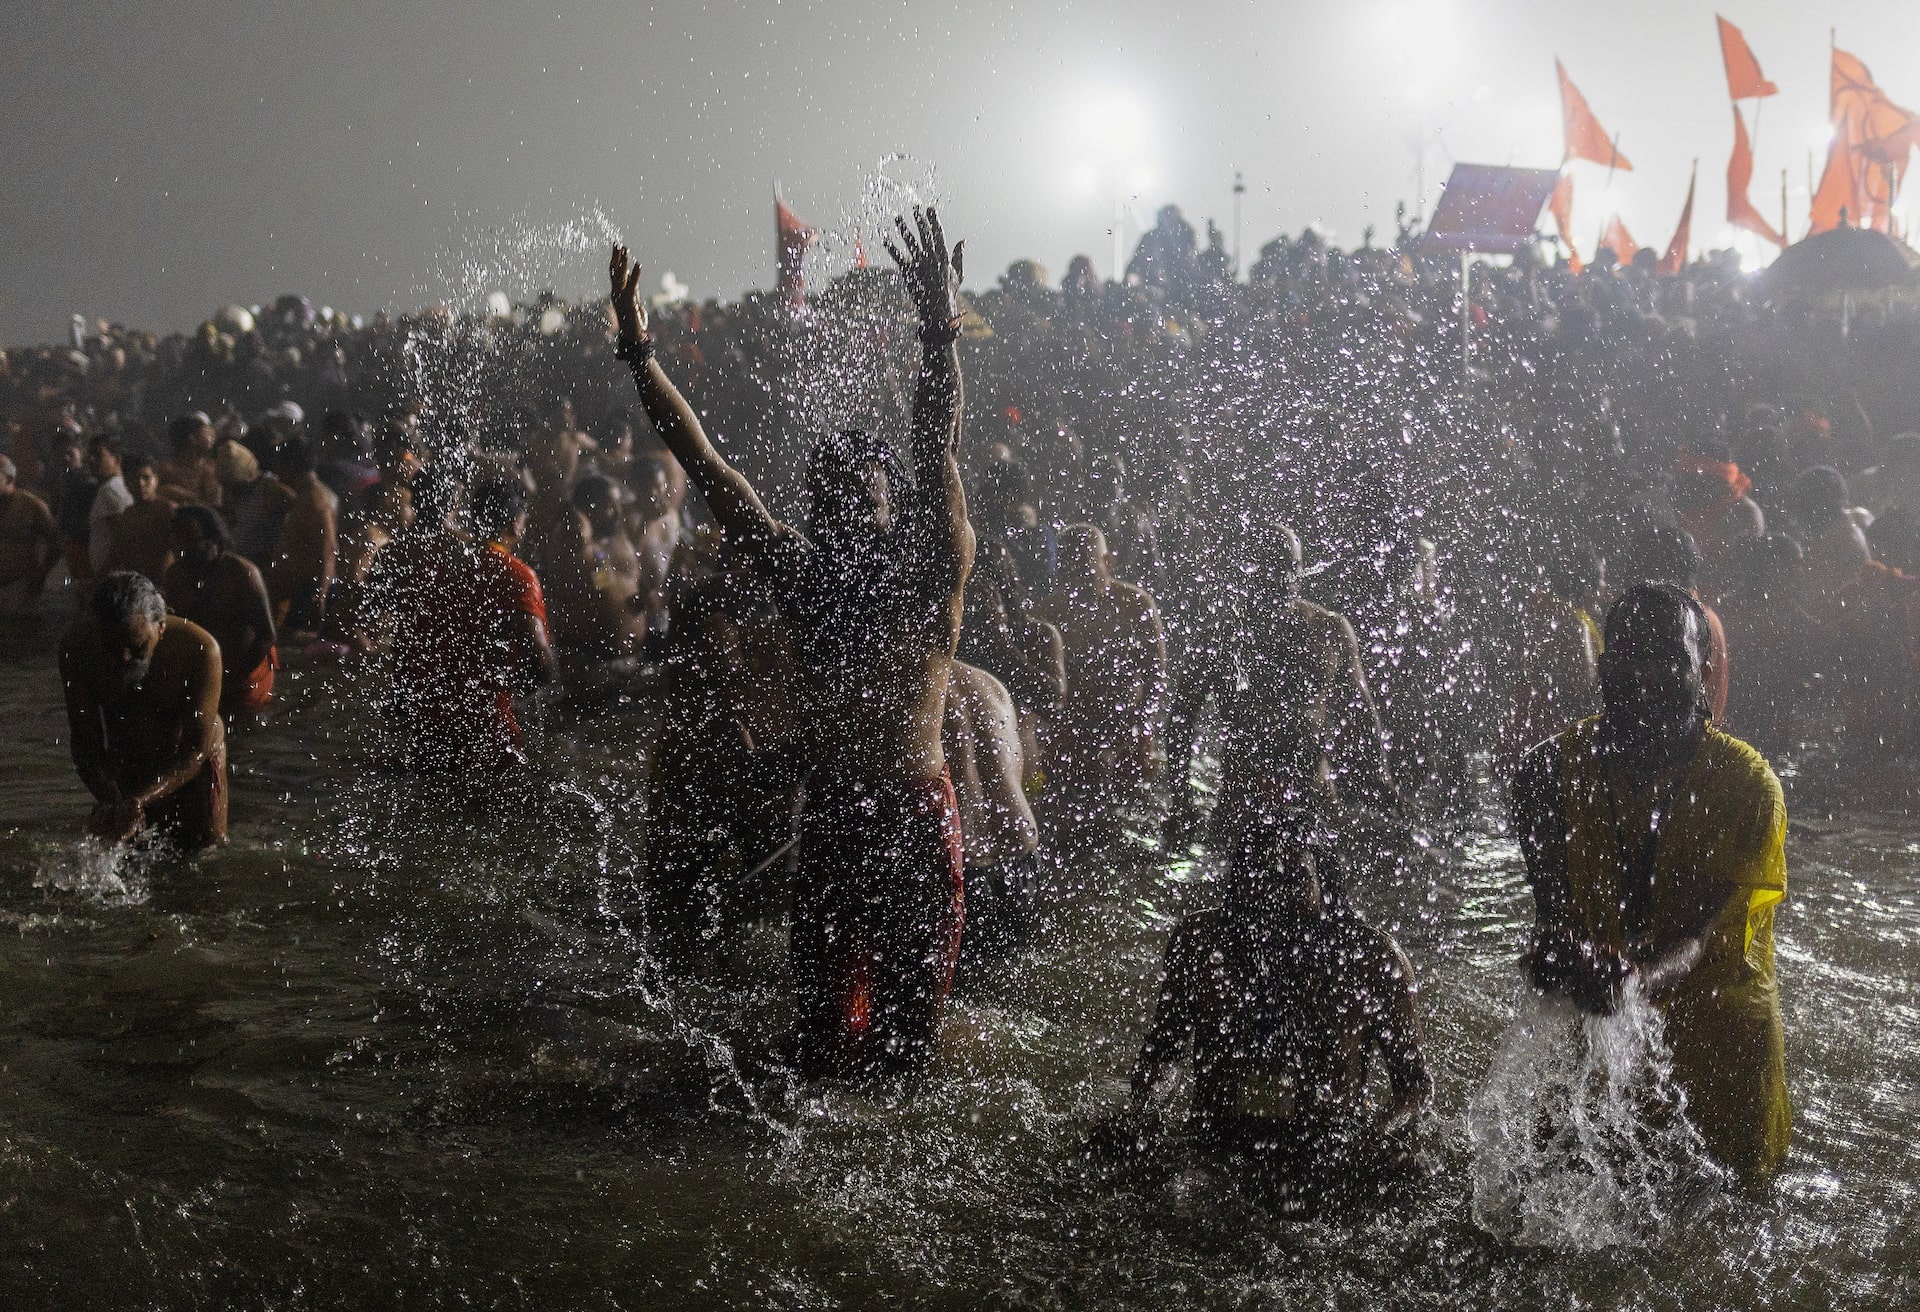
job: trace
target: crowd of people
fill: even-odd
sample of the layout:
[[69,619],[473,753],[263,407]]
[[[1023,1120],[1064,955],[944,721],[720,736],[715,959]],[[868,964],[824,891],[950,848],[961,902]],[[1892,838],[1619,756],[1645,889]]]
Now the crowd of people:
[[[1204,844],[1226,862],[1221,904],[1179,928],[1121,1140],[1139,1141],[1171,1062],[1191,1061],[1201,1138],[1268,1162],[1320,1200],[1401,1161],[1429,1089],[1406,956],[1352,908],[1344,886],[1391,866],[1416,818],[1471,813],[1486,773],[1511,793],[1541,920],[1529,957],[1537,984],[1607,1012],[1631,984],[1664,1000],[1709,1150],[1752,1179],[1777,1167],[1788,1133],[1770,919],[1785,886],[1781,790],[1760,756],[1816,740],[1875,761],[1911,751],[1920,636],[1920,433],[1916,315],[1895,299],[1845,320],[1770,300],[1726,258],[1656,277],[1649,262],[1459,267],[1421,254],[1415,233],[1342,252],[1310,232],[1266,245],[1243,278],[1169,206],[1117,281],[1076,258],[1057,287],[1029,260],[969,297],[936,216],[918,213],[888,233],[898,270],[851,269],[797,308],[784,298],[648,306],[624,250],[615,250],[609,299],[357,320],[290,296],[165,339],[103,323],[0,359],[0,608],[29,609],[46,587],[70,586],[84,613],[61,647],[76,758],[103,841],[158,828],[192,849],[225,835],[227,734],[270,711],[281,650],[375,668],[399,765],[460,776],[527,768],[524,700],[545,684],[577,697],[659,675],[644,882],[656,944],[684,970],[754,915],[790,918],[798,1067],[817,1076],[924,1068],[957,970],[963,988],[1026,947],[1088,833],[1159,804],[1167,851]],[[1364,1111],[1371,1056],[1388,1070],[1389,1105]],[[1217,746],[1217,790],[1194,759]]]

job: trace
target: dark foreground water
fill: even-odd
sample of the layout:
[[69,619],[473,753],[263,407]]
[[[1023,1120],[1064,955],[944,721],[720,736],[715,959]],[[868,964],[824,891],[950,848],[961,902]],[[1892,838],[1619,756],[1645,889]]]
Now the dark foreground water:
[[1360,1227],[1281,1223],[1225,1180],[1198,1170],[1117,1179],[1089,1168],[1078,1149],[1095,1118],[1121,1098],[1172,916],[1208,891],[1125,836],[1083,863],[1057,932],[985,1002],[957,1007],[934,1078],[911,1099],[793,1088],[768,1053],[784,1024],[782,938],[764,932],[695,987],[658,978],[633,930],[647,703],[548,718],[540,785],[475,806],[369,770],[366,698],[331,669],[295,666],[273,723],[234,744],[233,844],[201,864],[111,869],[75,841],[89,804],[68,763],[49,627],[12,624],[0,645],[0,1307],[503,1307],[1802,1308],[1911,1306],[1920,1296],[1914,1129],[1920,1125],[1920,852],[1902,778],[1804,767],[1789,779],[1791,890],[1778,930],[1796,1124],[1794,1154],[1771,1199],[1682,1206],[1645,1247],[1512,1246],[1474,1225],[1465,1109],[1517,1004],[1514,959],[1529,906],[1511,844],[1483,833],[1444,846],[1400,888],[1360,888],[1357,901],[1398,933],[1423,976],[1422,1012],[1438,1083],[1437,1175],[1400,1213]]

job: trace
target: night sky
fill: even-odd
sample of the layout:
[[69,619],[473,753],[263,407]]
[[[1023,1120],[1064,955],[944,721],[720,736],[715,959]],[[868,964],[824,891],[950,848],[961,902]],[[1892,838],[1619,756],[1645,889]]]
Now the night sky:
[[[989,282],[1010,259],[1031,254],[1057,274],[1078,250],[1109,272],[1116,204],[1140,219],[1172,200],[1197,224],[1216,216],[1232,244],[1232,172],[1245,170],[1244,249],[1313,221],[1341,244],[1357,244],[1368,223],[1390,236],[1396,199],[1418,199],[1422,139],[1430,200],[1453,159],[1552,167],[1560,158],[1556,53],[1637,168],[1602,195],[1605,170],[1578,164],[1579,240],[1588,246],[1613,205],[1642,244],[1665,246],[1696,156],[1702,173],[1695,245],[1724,245],[1724,174],[1732,130],[1711,5],[1669,0],[1574,5],[1504,0],[1354,0],[1350,3],[1090,3],[750,0],[732,4],[206,3],[7,0],[0,57],[10,108],[0,134],[0,342],[56,340],[73,311],[159,328],[189,328],[221,304],[295,291],[353,311],[402,308],[515,280],[462,266],[467,254],[601,210],[636,247],[653,285],[669,269],[697,295],[730,295],[772,281],[772,184],[812,223],[848,232],[886,197],[929,193],[942,201],[949,233],[970,238],[970,282]],[[1824,129],[1829,24],[1897,101],[1920,107],[1920,5],[1910,0],[1725,0],[1781,94],[1764,103],[1753,199],[1777,219],[1781,168],[1788,169],[1793,235],[1805,223],[1807,159]],[[600,277],[601,255],[501,259],[525,279],[580,293]]]

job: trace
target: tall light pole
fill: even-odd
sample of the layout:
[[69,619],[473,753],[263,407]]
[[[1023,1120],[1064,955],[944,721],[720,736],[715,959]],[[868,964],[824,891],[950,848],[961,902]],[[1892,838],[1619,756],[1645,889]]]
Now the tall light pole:
[[1233,198],[1234,244],[1233,249],[1233,269],[1236,279],[1240,274],[1242,267],[1242,198],[1246,190],[1241,170],[1235,170],[1232,190]]

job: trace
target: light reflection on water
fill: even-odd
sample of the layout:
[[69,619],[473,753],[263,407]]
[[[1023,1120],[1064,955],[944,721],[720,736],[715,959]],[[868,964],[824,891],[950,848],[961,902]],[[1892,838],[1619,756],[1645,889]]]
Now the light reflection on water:
[[1485,1081],[1516,1002],[1514,959],[1529,906],[1512,847],[1494,834],[1443,844],[1397,888],[1360,887],[1355,899],[1400,936],[1422,975],[1421,1008],[1438,1087],[1439,1171],[1402,1213],[1352,1228],[1279,1223],[1229,1182],[1197,1169],[1103,1175],[1078,1151],[1093,1119],[1116,1102],[1150,1010],[1168,917],[1205,903],[1205,880],[1164,878],[1139,845],[1120,841],[1078,880],[1049,940],[988,997],[956,1009],[936,1074],[915,1097],[794,1087],[769,1053],[785,1022],[781,934],[757,932],[699,981],[666,980],[644,958],[632,880],[640,842],[645,701],[585,722],[551,713],[540,756],[552,782],[477,807],[365,769],[359,692],[321,668],[292,669],[276,721],[235,743],[234,844],[198,865],[146,870],[144,899],[122,895],[77,855],[85,798],[68,765],[47,633],[9,636],[0,682],[10,732],[0,746],[0,972],[7,1000],[0,1101],[0,1305],[323,1305],[372,1299],[516,1306],[1040,1306],[1817,1308],[1913,1301],[1916,1085],[1920,861],[1898,809],[1794,780],[1790,897],[1778,933],[1796,1125],[1794,1156],[1770,1203],[1723,1200],[1655,1226],[1645,1247],[1582,1253],[1507,1245],[1473,1224],[1467,1103]]

